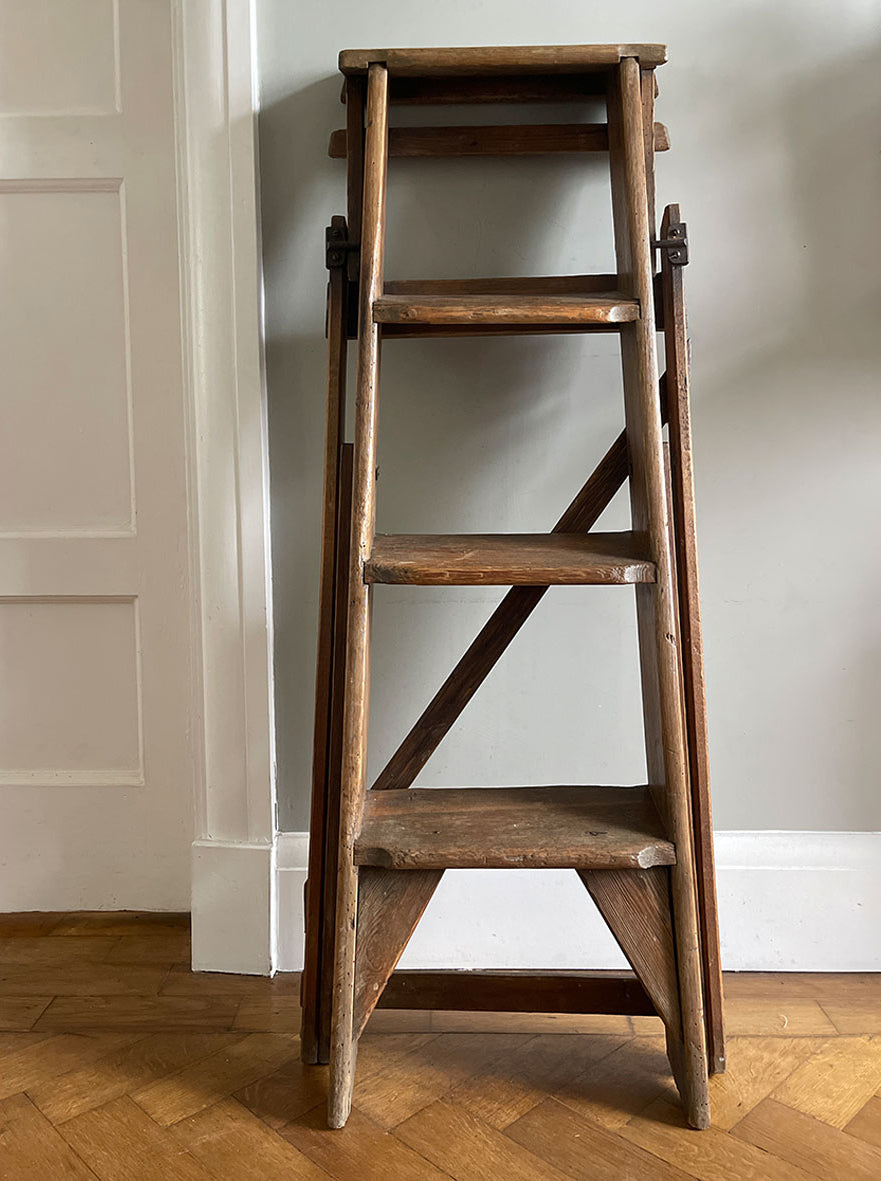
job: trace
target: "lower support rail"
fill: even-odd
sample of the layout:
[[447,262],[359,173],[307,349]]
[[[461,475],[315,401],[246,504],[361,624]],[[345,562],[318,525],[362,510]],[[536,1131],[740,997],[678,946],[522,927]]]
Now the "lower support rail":
[[462,1011],[639,1015],[656,1015],[656,1009],[639,980],[633,974],[608,972],[511,972],[456,970],[437,971],[399,970],[392,974],[379,1000],[378,1008]]

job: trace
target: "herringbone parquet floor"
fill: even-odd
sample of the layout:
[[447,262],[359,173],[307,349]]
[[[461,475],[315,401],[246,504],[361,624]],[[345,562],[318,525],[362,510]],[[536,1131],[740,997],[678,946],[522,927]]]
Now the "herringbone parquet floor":
[[103,1181],[241,1181],[296,1178],[395,1181],[451,1177],[467,1181],[695,1178],[722,1181],[769,1178],[881,1179],[881,975],[728,975],[729,1070],[712,1081],[713,1129],[700,1134],[684,1128],[667,1070],[658,1020],[651,1018],[573,1018],[379,1012],[373,1018],[360,1047],[354,1112],[345,1131],[329,1133],[324,1126],[325,1068],[301,1066],[298,1056],[298,986],[296,977],[252,978],[189,972],[187,916],[56,914],[0,917],[0,1177],[7,1181],[99,1178]]

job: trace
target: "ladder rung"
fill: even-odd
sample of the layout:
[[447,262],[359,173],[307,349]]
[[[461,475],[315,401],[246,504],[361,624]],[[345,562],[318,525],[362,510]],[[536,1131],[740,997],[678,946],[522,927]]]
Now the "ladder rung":
[[[527,155],[562,153],[608,152],[608,130],[606,124],[577,123],[573,124],[530,124],[522,125],[394,127],[389,130],[389,156],[399,158],[420,158]],[[347,151],[347,134],[344,128],[331,133],[329,152],[330,158],[345,159]],[[669,149],[669,138],[664,124],[654,123],[654,151],[664,151]]]
[[372,555],[364,565],[364,580],[369,583],[427,585],[616,585],[655,582],[656,570],[642,534],[628,532],[606,533],[595,532],[578,534],[474,534],[376,535]]
[[455,969],[451,970],[394,970],[376,1007],[384,1008],[503,1013],[510,1012],[544,1013],[656,1015],[656,1008],[635,974],[604,971],[550,971],[520,970],[510,971]]
[[[605,97],[608,74],[601,72],[576,74],[504,75],[457,77],[402,77],[392,74],[390,78],[390,102],[394,105],[452,105],[514,103],[577,103]],[[345,101],[345,84],[340,98]]]
[[615,291],[600,293],[552,296],[544,295],[496,296],[479,294],[439,296],[384,295],[373,302],[373,320],[379,324],[429,325],[526,325],[531,326],[554,325],[616,325],[632,322],[639,318],[639,302]]
[[615,292],[619,289],[620,277],[615,273],[601,274],[594,273],[551,276],[475,277],[448,279],[385,279],[383,295],[449,295],[458,294],[481,295],[586,295]]
[[639,869],[676,863],[674,847],[666,836],[648,788],[555,786],[531,788],[446,788],[373,791],[367,793],[361,831],[355,842],[355,864],[399,869],[514,868]]

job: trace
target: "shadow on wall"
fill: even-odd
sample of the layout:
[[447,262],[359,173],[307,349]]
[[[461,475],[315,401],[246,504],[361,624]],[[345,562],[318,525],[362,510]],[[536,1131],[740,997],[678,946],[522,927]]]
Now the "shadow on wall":
[[[881,84],[877,47],[813,70],[789,71],[747,91],[737,109],[737,121],[712,127],[738,161],[748,154],[753,164],[736,174],[738,216],[721,227],[710,204],[690,218],[698,257],[711,248],[716,266],[699,263],[701,284],[690,284],[694,367],[698,511],[715,795],[726,802],[723,827],[763,827],[854,830],[881,829],[881,752],[876,733],[881,694],[881,626],[874,604],[881,572],[878,537],[881,341],[881,244],[877,231],[877,205],[881,182]],[[733,298],[723,278],[747,265],[749,273]]]

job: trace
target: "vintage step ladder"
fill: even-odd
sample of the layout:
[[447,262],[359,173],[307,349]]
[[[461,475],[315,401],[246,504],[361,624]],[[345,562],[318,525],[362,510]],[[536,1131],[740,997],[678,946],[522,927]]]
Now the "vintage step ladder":
[[[697,1129],[709,1124],[708,1074],[725,1069],[690,453],[687,347],[681,269],[688,247],[677,206],[669,206],[655,240],[653,152],[666,146],[666,129],[654,122],[655,68],[666,60],[663,45],[586,45],[553,47],[344,51],[340,58],[348,127],[331,138],[331,154],[348,160],[348,219],[335,217],[327,232],[329,370],[320,620],[302,1044],[306,1062],[330,1062],[329,1125],[340,1128],[350,1111],[358,1039],[374,1007],[660,1015],[666,1027],[668,1054],[688,1120]],[[601,331],[620,335],[626,427],[550,533],[542,535],[384,535],[374,532],[380,340],[397,337]],[[416,776],[546,591],[558,583],[635,585],[649,784],[635,787],[560,786],[477,789],[410,789]],[[530,279],[388,281],[383,274],[387,158],[601,151],[609,154],[617,273]],[[395,966],[447,867],[569,867],[577,871],[633,968],[633,974],[394,972]],[[366,781],[370,598],[375,583],[508,585],[511,589],[370,789]],[[389,104],[594,102],[606,100],[607,124],[389,128]],[[629,477],[632,529],[624,533],[591,533],[599,515]],[[354,442],[344,442],[345,375],[348,340],[358,337]],[[659,379],[655,339],[663,330],[667,373]]]

